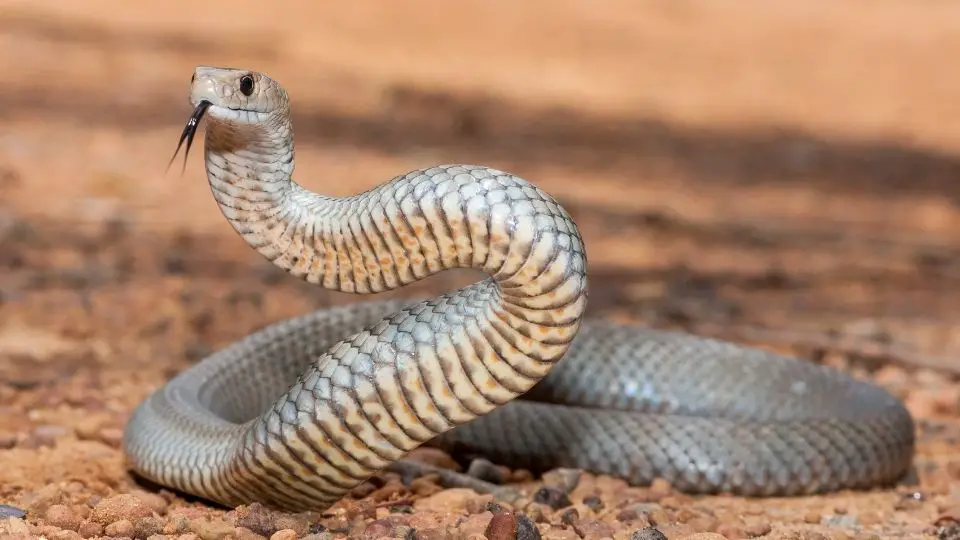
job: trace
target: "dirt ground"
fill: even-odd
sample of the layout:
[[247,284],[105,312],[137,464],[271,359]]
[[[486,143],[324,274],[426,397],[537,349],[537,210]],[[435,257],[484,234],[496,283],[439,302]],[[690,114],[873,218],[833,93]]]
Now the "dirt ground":
[[[533,538],[532,525],[546,538],[657,538],[650,526],[671,538],[698,538],[960,538],[960,183],[960,78],[952,62],[960,51],[960,4],[898,0],[721,2],[717,0],[569,1],[528,0],[522,3],[400,1],[355,3],[184,1],[127,3],[7,0],[0,7],[0,406],[0,504],[0,534],[66,539],[102,537],[258,538],[329,537],[472,538]],[[186,87],[197,63],[265,70],[288,88],[294,105],[299,182],[332,195],[352,194],[414,168],[449,162],[480,163],[515,172],[561,199],[582,227],[590,259],[590,315],[747,341],[831,364],[876,381],[903,398],[919,422],[915,471],[898,486],[866,492],[770,500],[682,495],[659,483],[647,488],[561,471],[534,480],[517,470],[507,477],[537,502],[497,510],[484,495],[438,487],[430,477],[405,484],[393,475],[380,476],[325,514],[283,515],[256,506],[224,510],[139,482],[126,469],[118,443],[127,417],[141,399],[191,362],[265,324],[315,308],[357,300],[309,286],[275,270],[241,242],[218,212],[203,176],[200,153],[194,151],[185,174],[164,171],[189,110]],[[464,284],[462,276],[440,274],[396,295],[423,296]],[[428,452],[423,457],[441,465],[450,460]]]

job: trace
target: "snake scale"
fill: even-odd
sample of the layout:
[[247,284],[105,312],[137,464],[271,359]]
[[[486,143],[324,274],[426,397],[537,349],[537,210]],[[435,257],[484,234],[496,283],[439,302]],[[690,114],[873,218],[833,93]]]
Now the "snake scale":
[[430,444],[538,472],[557,467],[578,468],[644,485],[660,476],[683,492],[778,496],[875,487],[894,482],[910,468],[915,442],[913,419],[901,402],[880,388],[819,365],[722,341],[583,318],[587,300],[587,257],[578,227],[559,203],[536,186],[509,173],[482,166],[446,165],[409,172],[352,197],[320,196],[295,182],[293,134],[288,94],[275,80],[259,72],[202,66],[195,70],[189,90],[194,110],[180,140],[188,152],[200,119],[207,117],[204,146],[206,175],[222,214],[245,241],[276,266],[312,284],[347,293],[366,294],[395,289],[449,268],[471,268],[486,273],[486,279],[426,301],[370,301],[320,310],[269,325],[220,350],[168,381],[137,407],[125,429],[124,448],[133,471],[157,483],[227,505],[259,503],[287,510],[321,510],[419,445]]

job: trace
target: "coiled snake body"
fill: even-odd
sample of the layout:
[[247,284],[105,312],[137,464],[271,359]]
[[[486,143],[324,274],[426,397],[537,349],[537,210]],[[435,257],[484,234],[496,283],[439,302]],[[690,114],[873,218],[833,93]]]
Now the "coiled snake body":
[[820,366],[724,342],[582,319],[587,300],[587,259],[577,226],[554,198],[516,176],[483,166],[450,165],[414,171],[354,197],[332,198],[313,193],[293,181],[294,153],[288,96],[282,87],[262,73],[200,66],[192,78],[190,97],[196,109],[180,140],[191,142],[199,120],[206,114],[205,159],[208,180],[224,216],[253,248],[288,273],[329,289],[360,294],[391,290],[451,267],[486,271],[490,278],[424,302],[368,302],[322,310],[269,326],[212,355],[168,382],[137,407],[125,431],[124,448],[135,471],[153,481],[227,505],[255,502],[293,510],[323,510],[365,479],[425,443],[476,453],[498,462],[537,471],[563,466],[620,476],[637,485],[661,476],[685,492],[785,495],[874,486],[897,480],[910,465],[914,446],[913,419],[899,401],[881,389]]

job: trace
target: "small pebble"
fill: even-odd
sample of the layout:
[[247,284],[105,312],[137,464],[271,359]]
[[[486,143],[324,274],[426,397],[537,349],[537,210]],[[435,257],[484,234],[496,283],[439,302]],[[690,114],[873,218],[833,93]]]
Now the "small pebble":
[[163,524],[160,519],[151,516],[135,520],[134,524],[135,534],[137,538],[146,538],[153,535],[161,534],[163,529]]
[[576,525],[580,521],[580,517],[578,512],[575,508],[571,508],[562,512],[560,516],[560,522],[566,525]]
[[744,530],[739,526],[729,523],[722,523],[717,529],[717,533],[725,537],[737,539],[747,538],[748,536]]
[[667,537],[660,531],[654,527],[645,527],[634,532],[631,537],[631,540],[667,540]]
[[688,507],[680,507],[675,513],[674,518],[677,522],[682,523],[686,523],[690,521],[699,516],[699,514],[695,512]]
[[[278,515],[274,521],[277,530],[293,530],[299,536],[305,535],[309,532],[310,526],[309,520],[299,515]],[[374,517],[376,508],[370,504],[370,511],[364,514],[364,517]]]
[[855,515],[832,515],[826,517],[823,522],[826,526],[852,529],[859,526],[859,518]]
[[77,531],[81,523],[81,518],[68,506],[61,504],[50,505],[45,514],[45,520],[47,523],[66,530]]
[[45,485],[38,490],[29,492],[23,495],[19,501],[26,506],[28,512],[34,515],[43,515],[51,505],[64,503],[65,495],[57,484],[51,484]]
[[[334,540],[334,535],[329,532],[324,532],[318,533],[310,534],[305,536],[300,540]],[[402,540],[417,540],[414,532],[414,536],[410,536],[406,535],[398,537]],[[413,533],[412,528],[409,532]]]
[[78,529],[79,534],[83,538],[93,538],[103,535],[103,527],[101,524],[87,520],[81,523]]
[[[546,540],[580,540],[581,538],[575,531],[569,528],[551,527],[547,527],[542,536]],[[616,538],[613,540],[627,540],[627,537]]]
[[615,517],[616,520],[622,522],[631,522],[640,519],[641,514],[634,508],[628,508],[619,511]]
[[424,477],[416,478],[410,482],[410,488],[417,496],[429,496],[438,493],[444,489],[440,486],[439,486],[435,475],[429,475]]
[[151,509],[151,510],[159,515],[163,515],[167,512],[168,503],[165,498],[157,494],[144,491],[136,491],[131,494],[136,496],[142,503]]
[[[770,538],[773,540],[832,540],[826,536],[815,531],[808,530],[804,531],[788,530],[781,530],[773,534]],[[836,539],[838,540],[842,538],[845,540],[853,540],[849,536],[845,535]]]
[[91,416],[80,420],[73,428],[78,439],[83,440],[97,440],[102,424],[102,417],[95,416]]
[[[541,536],[538,528],[528,517],[522,514],[518,514],[516,521],[516,540],[540,540]],[[490,540],[494,540],[492,537]]]
[[12,517],[15,518],[23,518],[26,516],[26,512],[23,510],[14,506],[4,504],[0,504],[0,520]]
[[373,540],[384,537],[393,537],[397,527],[402,522],[386,519],[382,519],[380,520],[376,520],[368,524],[359,538]]
[[408,490],[401,482],[395,481],[391,481],[386,484],[372,493],[368,495],[373,501],[378,502],[385,501],[402,497]]
[[470,501],[478,497],[477,493],[470,489],[464,488],[452,488],[443,490],[429,496],[416,500],[413,505],[415,510],[442,512],[459,511],[466,512]]
[[645,502],[641,502],[626,507],[621,510],[615,515],[615,520],[623,522],[631,522],[642,521],[646,522],[637,525],[644,525],[655,526],[659,524],[665,524],[672,521],[668,513],[659,505]]
[[572,503],[568,496],[562,491],[554,487],[548,486],[544,486],[535,493],[533,498],[534,502],[544,504],[556,510],[570,506]]
[[88,519],[92,510],[89,506],[81,504],[71,506],[71,508],[75,514],[81,518],[82,521]]
[[672,493],[673,489],[670,483],[664,479],[660,478],[656,478],[651,484],[649,490],[652,497],[651,501],[657,501]]
[[421,529],[417,529],[415,535],[416,540],[450,540],[455,537],[450,532],[447,527],[432,527],[434,528]]
[[189,518],[183,515],[169,517],[162,530],[163,535],[180,535],[185,534],[190,530]]
[[50,537],[53,540],[81,540],[81,535],[75,531],[69,530],[60,530],[53,533]]
[[597,513],[593,511],[590,507],[582,504],[576,504],[570,507],[571,508],[576,510],[580,519],[586,521],[597,519]]
[[960,525],[952,525],[944,526],[936,528],[936,534],[939,540],[960,540]]
[[296,531],[289,529],[282,529],[270,536],[270,540],[297,540],[297,535]]
[[821,522],[822,517],[819,511],[813,510],[809,510],[804,513],[803,519],[805,523],[810,524],[817,524]]
[[609,524],[598,520],[589,521],[577,523],[574,528],[578,535],[585,540],[598,540],[606,538],[611,538],[615,532],[613,527]]
[[233,535],[237,540],[265,540],[267,538],[243,527],[235,527]]
[[58,439],[68,434],[70,430],[62,426],[48,425],[42,425],[32,429],[31,436],[34,444],[39,447],[43,446],[54,447]]
[[491,503],[494,503],[494,497],[490,494],[484,494],[480,495],[477,495],[467,500],[464,509],[470,514],[478,514],[487,511],[487,510]]
[[579,469],[558,468],[547,472],[543,476],[543,482],[545,486],[555,489],[565,494],[569,494],[576,488],[580,481],[583,474]]
[[458,524],[458,536],[463,537],[469,537],[473,535],[479,535],[483,536],[493,518],[493,513],[487,511],[471,515]]
[[132,524],[132,520],[147,517],[152,515],[152,510],[147,506],[136,496],[129,494],[121,494],[101,500],[95,505],[91,514],[91,519],[103,525],[108,525],[121,520],[126,520]]
[[108,427],[100,430],[98,437],[100,441],[109,446],[116,448],[120,448],[123,438],[123,430],[119,428]]
[[671,514],[661,507],[655,507],[654,509],[645,514],[651,525],[669,524],[672,521]]
[[711,532],[716,531],[720,524],[719,520],[710,516],[701,516],[693,519],[686,523],[690,529],[706,532]]
[[0,519],[0,535],[30,535],[30,529],[24,520],[14,517],[8,517],[10,518]]
[[595,512],[597,512],[603,509],[604,505],[602,501],[598,496],[594,495],[589,495],[584,497],[582,501],[584,505],[585,505]]
[[132,522],[126,519],[122,519],[109,524],[105,527],[104,531],[107,536],[120,537],[133,537],[135,532],[134,526]]
[[517,536],[517,527],[518,523],[517,516],[510,512],[503,512],[494,514],[484,533],[487,539],[492,540],[514,540]]
[[538,503],[529,503],[524,509],[525,513],[534,521],[544,523],[548,521],[548,517],[552,510],[546,505]]
[[234,527],[221,519],[207,519],[197,518],[190,521],[190,529],[198,535],[203,540],[223,540],[228,536],[233,534]]
[[259,503],[253,503],[246,508],[238,509],[237,514],[236,525],[249,530],[260,536],[268,537],[280,529],[273,524],[273,513]]
[[752,538],[756,537],[765,536],[771,532],[771,525],[768,523],[760,522],[756,522],[747,525],[743,528],[743,532],[748,536]]

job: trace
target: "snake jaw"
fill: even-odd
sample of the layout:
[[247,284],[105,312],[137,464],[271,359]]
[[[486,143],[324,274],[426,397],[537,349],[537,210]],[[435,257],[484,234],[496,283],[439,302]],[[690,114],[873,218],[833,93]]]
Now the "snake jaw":
[[200,121],[212,103],[207,100],[200,100],[185,125],[175,151],[168,164],[167,171],[172,164],[185,140],[187,141],[184,157],[183,167],[181,173],[185,172],[186,165],[189,152]]

